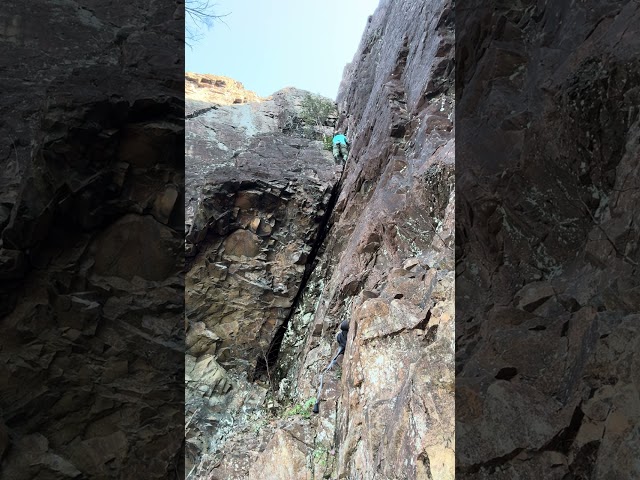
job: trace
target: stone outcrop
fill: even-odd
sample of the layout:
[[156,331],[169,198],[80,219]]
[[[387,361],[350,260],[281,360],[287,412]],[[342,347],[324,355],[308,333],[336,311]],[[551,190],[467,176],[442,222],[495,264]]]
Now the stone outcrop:
[[640,8],[636,2],[531,3],[518,6],[472,1],[457,18],[458,118],[458,161],[457,260],[456,423],[458,478],[489,479],[536,478],[635,478],[639,476],[637,426],[640,422],[637,325],[640,308],[638,265],[640,254],[638,243],[638,184],[640,119],[638,47]]
[[9,479],[118,478],[176,478],[183,465],[182,437],[184,403],[182,373],[184,359],[183,308],[184,209],[182,64],[176,65],[173,53],[182,51],[182,20],[173,2],[139,2],[135,0],[115,9],[93,3],[90,8],[77,2],[29,1],[4,4],[0,16],[0,50],[13,66],[2,73],[0,180],[0,271],[0,477]]
[[248,473],[250,479],[263,478],[261,472],[270,472],[272,478],[408,479],[452,479],[454,470],[454,163],[453,18],[451,2],[383,1],[369,21],[354,60],[346,69],[338,99],[341,114],[336,128],[346,130],[353,146],[342,177],[341,190],[331,215],[329,232],[319,253],[319,260],[297,304],[280,349],[276,373],[279,382],[278,401],[300,406],[315,398],[319,375],[337,351],[335,335],[341,322],[348,319],[350,328],[344,357],[339,357],[338,366],[325,374],[319,414],[281,425],[274,421],[262,430],[269,440]]
[[[186,93],[186,117],[188,127],[185,134],[185,166],[186,210],[187,224],[190,226],[201,196],[201,191],[207,180],[218,168],[225,167],[242,168],[249,142],[253,141],[252,149],[259,145],[259,155],[267,155],[262,162],[257,160],[252,165],[262,171],[269,169],[274,157],[281,167],[284,158],[299,157],[300,142],[293,140],[281,140],[279,145],[264,147],[270,143],[266,140],[260,140],[264,134],[277,134],[299,132],[303,122],[300,118],[300,104],[309,92],[290,87],[276,92],[268,98],[261,101],[237,104],[218,103],[220,98],[225,98],[226,93],[220,93],[210,101],[201,100],[208,97],[197,90]],[[316,129],[318,134],[331,134],[331,128],[328,126]],[[209,84],[199,84],[201,89],[209,90]],[[272,153],[274,149],[288,151],[276,154]],[[229,80],[225,85],[233,85],[233,81]],[[186,74],[185,78],[189,78],[195,74]],[[186,79],[186,86],[191,83]],[[293,169],[303,167],[299,165]]]
[[[287,129],[306,92],[291,88],[277,92],[268,99],[260,102],[227,105],[205,102],[197,92],[188,92],[185,148],[188,200],[187,206],[186,361],[187,471],[199,477],[211,468],[220,478],[244,478],[257,454],[265,448],[265,430],[255,432],[256,425],[266,427],[270,406],[274,407],[273,390],[275,386],[274,368],[283,334],[302,285],[308,276],[321,241],[341,170],[321,141],[294,134]],[[243,446],[234,448],[229,438]],[[330,134],[330,126],[319,129]]]
[[185,72],[185,96],[191,100],[194,100],[221,105],[226,105],[259,102],[264,100],[254,92],[245,89],[242,83],[228,77],[209,74],[199,74],[191,72]]

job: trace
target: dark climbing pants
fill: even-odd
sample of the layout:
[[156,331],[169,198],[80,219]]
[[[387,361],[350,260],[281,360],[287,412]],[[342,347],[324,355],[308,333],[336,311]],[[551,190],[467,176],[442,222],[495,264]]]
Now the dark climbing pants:
[[336,143],[334,144],[333,145],[333,155],[337,163],[338,161],[339,163],[339,157],[341,154],[343,161],[346,161],[347,155],[348,154],[346,145],[341,143]]

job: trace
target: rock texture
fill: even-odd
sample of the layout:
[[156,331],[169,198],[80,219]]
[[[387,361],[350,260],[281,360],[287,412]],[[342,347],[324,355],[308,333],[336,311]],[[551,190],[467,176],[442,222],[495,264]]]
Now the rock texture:
[[637,2],[526,3],[516,6],[471,2],[457,20],[458,109],[457,244],[456,408],[457,478],[490,479],[534,478],[567,479],[635,478],[640,476],[638,430],[640,424],[637,327],[640,308],[638,264],[640,257],[638,234],[640,99],[638,92],[640,65],[637,59],[640,13]]
[[275,432],[249,472],[249,479],[263,478],[261,472],[271,472],[271,478],[410,479],[452,479],[454,470],[454,244],[453,15],[450,2],[403,1],[383,1],[369,22],[353,62],[347,66],[338,99],[341,116],[337,123],[352,141],[352,149],[342,177],[341,190],[330,220],[330,230],[320,252],[319,263],[308,281],[283,340],[278,361],[279,401],[301,404],[316,395],[318,376],[338,350],[335,338],[340,323],[347,319],[350,326],[345,355],[339,358],[339,366],[325,374],[319,414],[287,425],[269,424]]
[[209,74],[199,74],[191,72],[185,72],[185,96],[191,100],[194,100],[222,105],[239,104],[255,102],[261,102],[263,99],[253,92],[245,89],[242,83],[227,77]]
[[[369,23],[353,63],[347,66],[339,98],[338,130],[346,130],[353,146],[343,173],[319,142],[297,136],[296,108],[303,93],[289,88],[261,102],[223,106],[194,99],[187,100],[187,344],[187,471],[197,478],[254,479],[338,478],[343,479],[452,479],[454,470],[454,166],[453,15],[449,1],[426,4],[415,0],[383,1]],[[345,352],[334,369],[325,374],[319,415],[312,414],[319,374],[335,354],[338,325],[346,319],[350,325]]]
[[[214,97],[210,93],[210,84],[200,82],[198,89],[186,93],[186,115],[188,127],[185,136],[185,164],[186,208],[187,225],[191,225],[198,205],[202,198],[201,191],[210,175],[222,167],[242,168],[246,161],[248,148],[258,149],[264,160],[256,159],[251,166],[259,169],[255,175],[261,175],[269,169],[275,157],[278,168],[287,163],[282,160],[300,157],[301,141],[307,146],[308,140],[281,139],[279,134],[298,132],[303,122],[300,118],[300,105],[307,92],[291,87],[280,90],[266,99],[249,103],[227,104],[224,98],[240,96],[251,97],[245,90],[238,91],[238,82],[228,79],[222,89],[229,87],[232,93],[227,94],[220,90]],[[325,169],[309,167],[304,163],[291,167],[291,172],[298,173],[306,169],[304,174],[315,175]],[[331,127],[318,128],[318,134],[331,134]],[[185,74],[186,86],[193,85],[187,78],[199,78],[196,74]],[[280,174],[272,174],[277,171],[273,166],[271,176],[277,178]],[[267,134],[277,134],[269,141]],[[201,77],[224,78],[210,75]],[[313,148],[319,148],[318,144],[313,144]]]
[[0,48],[5,59],[20,59],[3,70],[0,135],[0,315],[0,477],[9,479],[118,478],[177,478],[183,467],[182,435],[184,403],[182,373],[184,357],[183,313],[184,179],[182,153],[184,108],[181,77],[182,7],[172,2],[134,2],[113,9],[90,2],[29,1],[4,4],[0,16]]
[[[269,405],[273,406],[274,368],[283,334],[301,286],[309,273],[324,231],[341,168],[319,141],[289,133],[285,120],[294,115],[305,92],[286,88],[263,102],[227,106],[203,101],[204,95],[187,93],[187,131],[185,148],[187,180],[187,191],[191,193],[187,207],[186,346],[186,415],[190,419],[187,431],[187,472],[202,478],[211,468],[219,478],[245,478],[254,457],[248,445],[259,451],[266,447],[263,438],[254,431],[256,425],[266,424]],[[230,438],[242,445],[239,449],[230,446]]]

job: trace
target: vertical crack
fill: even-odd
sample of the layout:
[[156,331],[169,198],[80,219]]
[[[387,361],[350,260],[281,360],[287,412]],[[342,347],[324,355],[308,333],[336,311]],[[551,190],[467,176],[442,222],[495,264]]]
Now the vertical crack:
[[284,337],[291,320],[295,314],[297,308],[306,289],[307,284],[316,266],[317,257],[330,229],[329,222],[341,190],[342,184],[342,176],[344,173],[344,167],[340,179],[334,184],[325,212],[320,222],[315,240],[312,245],[298,290],[293,300],[289,313],[276,332],[265,355],[256,359],[256,365],[252,377],[254,381],[262,375],[266,373],[274,371],[279,357],[280,351]]

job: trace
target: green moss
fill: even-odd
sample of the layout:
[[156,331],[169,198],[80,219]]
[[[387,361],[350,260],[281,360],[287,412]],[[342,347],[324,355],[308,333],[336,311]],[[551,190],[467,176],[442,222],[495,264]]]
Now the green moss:
[[314,405],[316,401],[316,397],[312,397],[306,401],[302,404],[297,404],[292,407],[284,412],[283,417],[285,418],[297,415],[303,416],[301,417],[305,418],[310,418],[312,411]]

